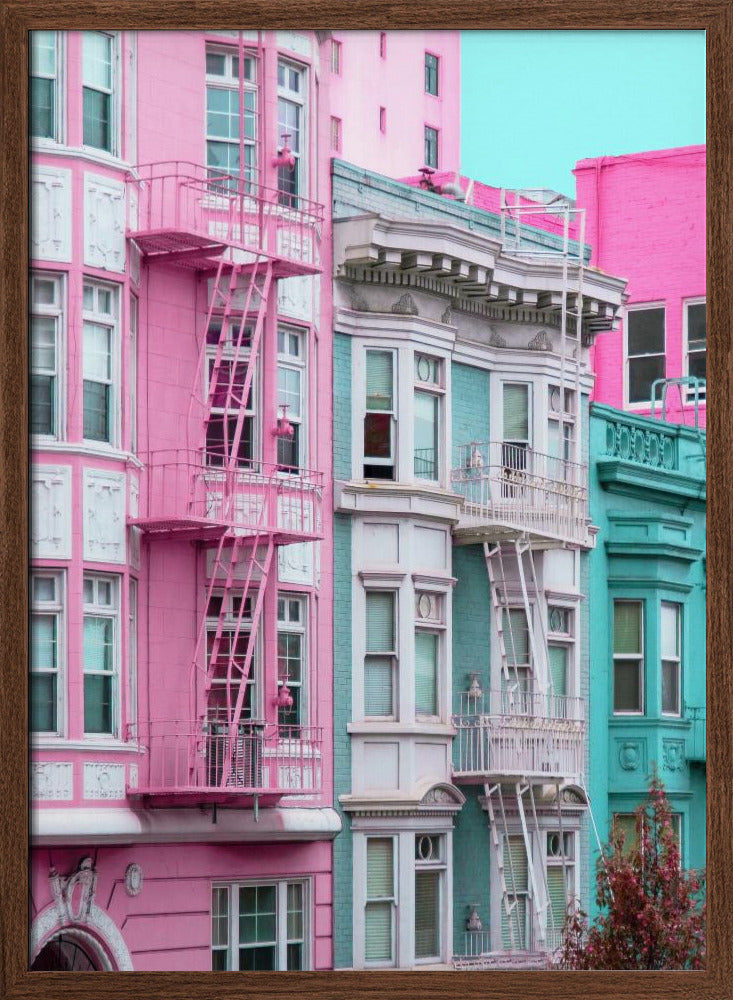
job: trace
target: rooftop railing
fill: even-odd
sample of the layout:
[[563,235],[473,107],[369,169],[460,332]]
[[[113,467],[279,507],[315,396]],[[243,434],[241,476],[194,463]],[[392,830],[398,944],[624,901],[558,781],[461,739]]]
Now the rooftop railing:
[[141,457],[145,463],[139,516],[130,520],[149,531],[157,531],[221,526],[239,530],[243,533],[267,532],[283,535],[283,541],[316,539],[322,534],[323,473],[242,459],[235,468],[224,467],[220,456],[187,449],[171,449],[153,452]]
[[560,540],[584,544],[588,541],[588,465],[534,451],[528,445],[491,441],[470,443],[458,447],[458,463],[451,472],[452,489],[464,498],[463,511],[457,531],[489,531],[495,527],[507,528]]
[[140,741],[146,752],[142,755],[138,787],[130,790],[134,795],[195,797],[232,796],[276,796],[317,793],[321,790],[322,780],[321,763],[322,731],[320,727],[285,726],[255,722],[240,722],[235,726],[203,719],[194,724],[183,722],[153,722],[144,728]]
[[178,262],[186,263],[187,256],[195,267],[199,256],[213,255],[224,249],[240,253],[239,257],[232,255],[233,262],[246,262],[246,254],[262,254],[291,265],[292,274],[320,271],[320,240],[324,216],[324,206],[301,196],[265,187],[248,178],[211,170],[199,164],[181,161],[167,161],[138,166],[132,178],[138,189],[138,221],[128,234],[135,239],[143,253],[152,256],[175,256]]

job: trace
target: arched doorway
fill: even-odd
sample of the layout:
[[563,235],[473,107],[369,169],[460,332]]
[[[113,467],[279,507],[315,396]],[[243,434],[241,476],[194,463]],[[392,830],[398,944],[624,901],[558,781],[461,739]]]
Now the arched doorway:
[[52,937],[43,947],[31,965],[31,971],[99,971],[109,968],[109,963],[103,959],[99,949],[88,934],[78,933],[71,929],[65,929]]

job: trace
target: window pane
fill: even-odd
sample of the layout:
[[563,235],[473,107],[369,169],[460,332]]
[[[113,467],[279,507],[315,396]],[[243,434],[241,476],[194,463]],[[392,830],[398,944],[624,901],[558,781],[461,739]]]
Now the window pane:
[[549,651],[550,670],[553,684],[554,695],[563,696],[567,695],[567,667],[568,651],[567,647],[552,645],[548,647]]
[[666,361],[664,355],[657,356],[633,358],[629,360],[629,403],[646,402],[651,399],[653,382],[666,376]]
[[110,121],[111,95],[85,87],[83,91],[83,144],[111,152],[111,136]]
[[507,654],[507,662],[511,665],[528,665],[530,660],[529,629],[525,609],[517,608],[502,611],[502,624],[504,632],[505,645]]
[[615,654],[641,654],[642,650],[641,625],[642,618],[641,613],[642,607],[640,602],[626,602],[616,601],[614,605],[614,640],[613,649]]
[[55,434],[55,378],[47,375],[32,375],[30,382],[31,396],[30,429],[32,434]]
[[676,658],[679,654],[679,605],[671,603],[662,602],[661,607],[661,628],[662,658]]
[[558,933],[563,929],[567,912],[567,895],[564,872],[562,867],[558,865],[548,865],[546,871],[550,918],[548,922],[548,928]]
[[49,615],[33,614],[31,622],[31,666],[34,671],[42,669],[53,670],[57,669],[57,615]]
[[416,714],[433,716],[438,714],[437,699],[437,676],[438,636],[433,633],[418,631],[415,634],[415,710]]
[[228,945],[229,910],[228,901],[228,889],[224,887],[215,887],[212,891],[212,941],[213,945],[217,945],[224,946]]
[[54,601],[56,596],[56,583],[55,578],[49,577],[35,576],[33,579],[33,601],[37,602],[44,601],[42,602]]
[[55,138],[55,80],[51,79],[32,77],[30,83],[30,125],[31,135],[44,138]]
[[392,457],[391,439],[392,417],[387,413],[366,413],[365,418],[364,445],[364,458],[378,459],[388,459]]
[[39,674],[33,673],[30,678],[30,699],[31,731],[36,732],[57,732],[57,674],[53,673]]
[[638,712],[642,711],[640,688],[640,677],[641,663],[637,660],[614,660],[614,712]]
[[688,372],[690,376],[694,376],[701,379],[706,379],[706,351],[690,353],[688,363]]
[[111,89],[112,79],[111,73],[112,61],[112,36],[97,32],[83,32],[83,82],[90,86],[103,89]]
[[87,615],[84,619],[84,672],[91,672],[102,671],[111,672],[113,668],[113,622],[111,618],[91,617]]
[[370,961],[390,961],[392,957],[392,905],[389,901],[382,903],[368,903],[365,912],[365,960]]
[[373,351],[367,351],[366,405],[368,410],[384,410],[391,411],[393,405],[392,394],[393,364],[391,352]]
[[31,75],[56,75],[56,33],[52,31],[34,31],[30,33],[31,51]]
[[680,666],[678,661],[662,661],[662,711],[666,713],[678,714],[680,710],[679,685]]
[[627,813],[623,814],[619,813],[614,815],[613,819],[614,835],[619,832],[623,832],[624,848],[624,853],[636,848],[638,843],[637,820],[635,813]]
[[503,412],[504,432],[503,437],[505,441],[529,441],[529,387],[525,385],[504,384],[503,389]]
[[87,439],[108,442],[110,438],[109,415],[109,385],[84,380],[83,386],[83,436]]
[[220,53],[206,52],[206,73],[209,75],[215,75],[224,76],[226,71],[226,58],[224,54]]
[[416,871],[415,876],[415,958],[427,958],[439,956],[440,950],[440,873],[436,871]]
[[36,370],[41,369],[55,371],[56,363],[56,321],[54,317],[38,316],[33,316],[31,320],[31,367]]
[[274,971],[277,969],[276,960],[276,945],[247,948],[240,948],[239,952],[240,958],[240,963],[239,968],[243,971]]
[[521,835],[512,835],[504,839],[503,856],[505,875],[509,892],[527,891],[529,883],[527,855],[524,839]]
[[393,712],[393,662],[391,658],[383,657],[368,656],[365,661],[364,674],[364,684],[365,716],[391,716]]
[[109,734],[113,733],[112,716],[112,675],[91,675],[87,674],[84,678],[84,732],[89,733],[102,733]]
[[704,348],[706,345],[706,303],[696,304],[688,305],[687,310],[687,323],[688,345],[691,349],[696,348]]
[[394,617],[395,597],[394,593],[370,592],[366,594],[366,651],[371,652],[390,652],[395,650],[395,624]]
[[392,838],[377,838],[369,837],[367,841],[367,899],[371,900],[393,896],[393,850],[394,844]]
[[627,316],[628,337],[627,342],[629,356],[660,353],[665,353],[665,311],[662,307],[653,309],[631,310]]
[[84,377],[91,379],[104,380],[111,378],[111,331],[109,327],[91,322],[85,321],[83,327],[83,349],[84,353],[83,364]]
[[414,472],[416,477],[433,480],[438,478],[437,458],[438,452],[438,410],[439,402],[438,397],[428,393],[415,392],[414,401]]

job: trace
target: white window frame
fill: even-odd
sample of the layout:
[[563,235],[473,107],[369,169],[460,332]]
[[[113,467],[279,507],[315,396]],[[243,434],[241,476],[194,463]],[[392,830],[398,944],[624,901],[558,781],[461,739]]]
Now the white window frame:
[[[436,636],[435,692],[436,712],[429,714],[418,712],[416,692],[416,675],[413,679],[414,704],[415,718],[424,721],[438,721],[444,717],[443,697],[445,668],[445,643],[446,627],[445,610],[447,594],[420,588],[415,593],[414,641],[416,645],[418,633]],[[432,604],[428,614],[423,615],[422,611],[427,605],[427,600]],[[412,660],[416,667],[416,655]]]
[[[278,642],[281,634],[294,634],[300,636],[300,680],[294,681],[288,676],[287,684],[292,693],[293,689],[297,688],[299,692],[299,720],[294,723],[282,723],[287,726],[291,725],[297,728],[308,725],[309,702],[308,694],[309,690],[308,656],[309,648],[309,611],[310,607],[307,595],[301,593],[284,590],[278,591],[277,627]],[[299,606],[298,620],[292,619],[292,602]],[[277,688],[279,692],[283,685],[278,668]],[[280,724],[280,710],[278,710],[278,723]]]
[[138,733],[138,644],[139,622],[139,592],[138,579],[130,577],[128,583],[128,693],[127,722],[128,730]]
[[[83,597],[83,620],[90,618],[112,620],[112,671],[87,671],[86,664],[82,662],[84,680],[89,676],[111,676],[111,733],[89,732],[84,729],[84,739],[101,739],[119,738],[121,726],[120,685],[120,577],[96,572],[85,572],[83,579],[84,591],[87,583],[91,580],[93,588],[93,597],[90,603]],[[100,583],[109,585],[111,601],[107,604],[99,600]],[[84,715],[86,708],[86,690],[84,690]]]
[[[54,80],[53,117],[53,134],[49,136],[33,135],[30,131],[30,121],[32,117],[29,112],[29,131],[33,143],[52,144],[62,143],[64,134],[63,109],[64,79],[64,60],[65,48],[64,39],[65,33],[56,31],[32,31],[29,37],[29,69],[30,73],[29,90],[32,85],[32,78]],[[34,36],[49,34],[54,35],[54,70],[53,74],[46,72],[33,72],[34,66],[33,52],[34,48]]]
[[[577,609],[574,604],[566,604],[552,598],[547,603],[547,639],[549,645],[561,647],[566,650],[566,697],[571,698],[577,696],[578,689],[576,659]],[[553,627],[552,615],[556,609],[567,615],[570,631],[558,630]]]
[[[278,379],[278,398],[277,413],[278,419],[285,414],[290,423],[298,428],[298,451],[296,465],[292,468],[278,462],[278,469],[292,475],[297,474],[308,467],[308,439],[309,433],[308,408],[308,334],[305,329],[278,324],[278,353],[277,357]],[[281,370],[298,372],[300,379],[300,391],[299,414],[294,414],[290,406],[285,412],[279,398],[280,394],[279,376]],[[292,354],[289,349],[293,336],[297,342],[297,354]]]
[[[548,829],[543,831],[544,837],[543,845],[544,853],[544,861],[546,873],[551,868],[562,868],[567,878],[565,885],[566,905],[566,914],[577,899],[578,885],[577,869],[578,843],[577,831],[571,830]],[[557,835],[566,839],[561,849],[565,855],[565,859],[563,863],[562,855],[549,855],[548,850],[548,837]],[[548,936],[553,930],[559,937],[562,927],[551,927],[551,921],[549,899],[549,892],[548,899],[546,932]],[[570,849],[568,854],[565,849],[567,843]],[[561,943],[559,939],[554,946],[558,947]]]
[[[204,651],[207,674],[210,670],[208,640],[209,633],[215,633],[221,616],[225,619],[220,632],[234,635],[238,617],[240,600],[244,594],[244,589],[233,588],[227,593],[223,585],[214,587],[211,593],[211,599],[222,599],[222,608],[220,614],[210,616],[208,606],[205,611],[205,627],[206,643]],[[251,688],[250,701],[250,716],[245,715],[246,697],[242,701],[241,722],[249,724],[259,721],[261,717],[260,691],[262,686],[260,673],[262,660],[260,653],[259,628],[254,640],[254,647],[247,684]],[[252,618],[257,598],[257,591],[251,588],[245,600],[249,603],[249,612],[245,606],[239,628],[238,641],[245,635],[252,636]],[[207,721],[215,723],[225,721],[223,714],[216,718],[212,717],[213,706],[206,704]],[[210,691],[220,689],[226,692],[226,679],[217,680],[212,677]],[[236,694],[236,684],[232,689]],[[218,655],[222,655],[220,646]]]
[[[669,601],[661,601],[660,608],[660,706],[661,714],[667,717],[680,717],[682,712],[682,623],[683,607],[681,603]],[[664,637],[662,633],[662,611],[664,607],[674,608],[676,616],[677,644],[677,652],[676,657],[664,656]],[[677,708],[673,710],[665,709],[663,697],[664,685],[664,668],[667,663],[675,664],[676,668],[677,702]]]
[[133,454],[137,452],[137,383],[139,316],[139,298],[133,294],[129,295],[129,330],[130,342],[129,365],[129,404],[130,410],[129,425],[130,449]]
[[[613,716],[645,716],[646,709],[645,644],[646,640],[645,631],[645,617],[646,613],[645,600],[638,598],[614,598],[612,606],[611,633],[613,671],[612,676],[612,694],[611,707]],[[640,650],[639,654],[616,653],[614,647],[615,613],[616,604],[638,604],[641,609],[640,622],[641,620]],[[615,691],[616,687],[615,666],[617,660],[638,660],[639,696],[640,709],[636,710],[616,710],[615,705]]]
[[[399,717],[400,710],[399,703],[399,664],[400,630],[399,615],[400,593],[399,589],[392,587],[370,586],[364,588],[364,656],[362,678],[362,694],[363,718],[369,720],[396,721]],[[369,594],[387,594],[392,597],[393,607],[394,649],[390,651],[367,651],[367,610],[368,598]],[[375,715],[367,713],[366,698],[366,682],[367,662],[369,658],[391,659],[392,691],[392,712],[387,715]]]
[[[363,402],[363,414],[360,449],[361,455],[361,478],[365,479],[369,478],[365,473],[365,465],[392,467],[393,475],[384,481],[399,481],[399,467],[397,421],[399,400],[397,352],[394,348],[374,346],[364,348],[364,357],[363,379],[360,389]],[[390,355],[392,367],[392,405],[390,410],[369,410],[368,405],[367,381],[368,377],[368,357],[370,353],[381,353]],[[365,428],[366,418],[369,413],[388,414],[390,418],[390,456],[386,458],[374,458],[365,456]]]
[[[701,305],[706,306],[706,296],[699,296],[683,300],[683,372],[684,376],[689,377],[689,362],[690,358],[689,337],[689,323],[688,310],[690,306]],[[695,392],[693,387],[687,387],[686,394],[686,402],[694,402]],[[706,386],[699,387],[698,400],[703,403],[706,398]],[[692,353],[707,353],[707,346],[704,352],[696,351]]]
[[[365,968],[393,967],[397,961],[397,929],[398,899],[399,845],[399,838],[393,834],[382,834],[376,833],[372,835],[367,835],[363,837],[364,851],[364,916],[363,921],[364,937],[363,944],[364,964]],[[391,956],[389,960],[371,960],[366,957],[366,937],[367,911],[370,903],[389,903],[391,912]],[[392,844],[392,892],[390,896],[376,897],[368,897],[368,844],[370,840],[390,840]]]
[[[251,420],[251,457],[237,458],[237,468],[247,468],[256,467],[259,460],[260,436],[260,422],[257,415],[260,411],[259,376],[260,365],[255,359],[249,393],[251,407],[245,409],[245,423]],[[245,376],[251,353],[251,347],[245,345],[246,338],[254,334],[255,317],[247,316],[241,346],[235,361],[235,352],[234,345],[239,333],[239,324],[230,315],[221,356],[222,365],[235,364],[243,366]],[[208,399],[211,391],[212,369],[218,349],[217,343],[206,344],[206,353],[203,390],[204,398]],[[240,408],[234,403],[229,411],[223,406],[211,406],[210,415],[236,421]],[[205,438],[204,449],[206,465],[212,470],[220,469],[226,464],[229,456],[222,454],[220,462],[212,462],[210,449]],[[213,316],[215,321],[223,321],[223,317],[215,312]],[[243,424],[240,446],[245,437]]]
[[548,405],[547,409],[548,423],[548,440],[547,453],[550,454],[549,435],[550,426],[557,426],[560,446],[558,460],[565,463],[571,463],[576,461],[576,424],[577,402],[575,398],[575,389],[564,388],[564,398],[561,408],[553,408],[553,396],[557,397],[559,403],[560,385],[552,383],[548,386]]
[[[293,133],[288,140],[288,145],[296,162],[297,183],[293,192],[283,192],[292,199],[293,208],[298,205],[298,199],[308,197],[309,184],[308,169],[309,131],[308,108],[308,67],[283,57],[278,57],[277,99],[278,101],[276,146],[278,150],[283,148],[282,132],[288,130],[281,128],[279,105],[281,100],[299,108],[297,150]],[[289,83],[289,76],[292,72],[297,73],[300,81],[299,89],[293,89]],[[285,83],[281,83],[280,68],[286,68]],[[279,170],[290,170],[286,166]]]
[[[121,153],[120,122],[121,118],[120,109],[120,81],[121,77],[120,64],[120,34],[116,32],[98,31],[82,32],[81,46],[82,110],[81,124],[82,130],[81,140],[83,147],[103,156],[119,157]],[[110,149],[92,145],[85,142],[83,132],[83,92],[87,88],[109,96],[110,118],[109,126],[110,132]],[[110,87],[104,87],[87,85],[85,81],[84,56],[84,36],[90,34],[98,34],[110,39]]]
[[[434,483],[440,483],[444,477],[444,466],[443,445],[445,421],[445,366],[442,358],[422,352],[415,351],[413,362],[413,437],[414,431],[416,408],[416,397],[418,393],[430,396],[437,400],[435,436],[436,440],[435,455],[435,467],[436,475],[432,477],[419,477],[415,471],[416,452],[413,439],[413,460],[412,477]],[[435,366],[435,380],[422,380],[420,369],[421,361]]]
[[[65,381],[64,377],[65,367],[64,345],[66,341],[65,318],[65,294],[66,288],[65,275],[54,272],[33,271],[31,275],[31,327],[30,331],[31,345],[31,366],[33,362],[33,321],[34,317],[51,318],[54,322],[54,351],[55,363],[53,371],[46,369],[31,369],[31,375],[41,375],[53,378],[53,405],[52,410],[54,429],[50,434],[32,432],[32,436],[39,441],[63,440],[65,436]],[[50,304],[36,302],[36,284],[40,281],[52,282],[54,289],[54,302]]]
[[[634,359],[644,357],[665,357],[665,378],[667,367],[666,363],[667,345],[667,308],[665,301],[637,303],[625,307],[623,322],[623,351],[624,373],[624,406],[631,411],[648,410],[651,404],[651,391],[649,400],[630,402],[630,364]],[[628,348],[629,332],[629,315],[634,312],[655,310],[662,309],[664,313],[664,350],[650,354],[629,356]]]
[[[501,693],[501,713],[516,715],[533,715],[534,695],[537,689],[536,672],[536,665],[533,654],[533,631],[536,612],[534,602],[530,602],[528,616],[526,607],[509,595],[505,595],[505,601],[501,604],[503,630],[505,634],[505,646],[510,677],[513,673],[521,681],[524,672],[526,679],[526,688],[523,692],[520,682],[518,695],[519,707],[515,707],[513,712],[509,712],[508,692],[504,686],[504,676],[499,657],[496,658],[499,665],[499,681],[497,690]],[[503,614],[506,613],[508,624],[511,620],[510,616],[511,612],[519,612],[523,614],[527,623],[527,648],[528,658],[526,663],[517,663],[516,669],[512,663],[514,652],[509,628],[504,630]]]
[[[416,890],[417,877],[420,872],[438,872],[438,897],[437,914],[438,924],[437,928],[438,944],[438,949],[436,954],[429,956],[414,956],[415,965],[427,964],[441,962],[444,957],[446,930],[444,923],[444,905],[448,865],[447,860],[447,838],[444,833],[424,832],[416,832],[415,837],[414,884]],[[438,857],[425,859],[417,856],[420,852],[419,846],[424,837],[438,842]],[[416,923],[416,914],[417,906],[416,891],[413,906],[413,923]]]
[[[120,439],[120,363],[119,359],[120,345],[120,323],[119,316],[120,296],[119,292],[121,286],[84,277],[84,296],[88,288],[92,290],[93,304],[91,309],[83,306],[82,357],[82,382],[87,381],[108,386],[108,440],[93,438],[83,438],[94,446],[108,448],[117,446]],[[87,379],[84,368],[86,357],[83,339],[85,327],[87,323],[106,328],[109,332],[109,353],[110,375],[105,378],[96,377]],[[99,305],[100,292],[110,293],[111,312],[102,312]],[[84,418],[83,389],[82,383],[82,423]]]
[[[205,119],[205,159],[207,175],[214,176],[210,171],[237,175],[237,171],[225,170],[221,167],[212,166],[209,162],[209,143],[219,143],[240,148],[240,136],[235,138],[210,135],[208,131],[208,92],[211,88],[237,94],[237,105],[239,105],[239,71],[244,73],[245,67],[239,67],[235,74],[234,69],[235,61],[239,59],[239,49],[207,43],[204,56],[215,55],[225,58],[225,74],[216,74],[205,71],[204,115]],[[258,65],[255,52],[251,49],[244,49],[245,64],[249,59],[252,66],[252,75],[251,79],[245,75],[243,81],[243,90],[254,95],[254,139],[244,138],[244,146],[253,149],[251,170],[248,176],[246,164],[240,163],[238,175],[244,182],[246,191],[257,187],[259,175],[259,92],[257,83]],[[238,123],[241,119],[242,109],[237,108]],[[244,113],[247,117],[246,97]],[[216,185],[212,193],[216,193]]]
[[[276,971],[287,971],[287,948],[289,943],[287,929],[288,906],[287,895],[288,885],[298,885],[302,889],[302,969],[289,971],[309,971],[312,967],[312,948],[311,944],[313,921],[311,909],[312,905],[312,879],[307,877],[295,877],[283,879],[266,879],[241,882],[213,882],[211,888],[210,926],[212,930],[211,950],[213,967],[213,955],[215,951],[226,952],[226,970],[239,971],[239,953],[241,945],[239,938],[239,893],[241,889],[274,887],[276,892],[276,931],[274,944],[276,957]],[[214,895],[216,891],[225,891],[227,902],[227,945],[215,945],[213,939]]]
[[330,61],[331,74],[341,75],[342,59],[342,43],[338,40],[331,38]]
[[[35,674],[53,674],[56,678],[56,728],[52,730],[30,730],[34,741],[63,736],[66,730],[65,710],[66,706],[66,687],[67,665],[66,640],[66,603],[65,576],[64,571],[41,568],[32,571],[30,584],[31,614],[52,617],[55,622],[56,637],[55,642],[55,667],[51,669],[36,669],[31,656],[29,665],[31,677]],[[35,596],[35,581],[41,579],[54,581],[54,599],[49,601],[38,600]],[[32,725],[32,715],[29,711],[29,725]]]

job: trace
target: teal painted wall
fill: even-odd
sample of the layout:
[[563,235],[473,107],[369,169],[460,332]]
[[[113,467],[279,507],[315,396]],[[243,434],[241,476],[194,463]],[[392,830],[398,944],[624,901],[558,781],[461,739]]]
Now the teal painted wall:
[[351,338],[343,334],[335,334],[333,348],[334,391],[333,402],[333,416],[334,478],[338,480],[347,480],[351,478],[351,430],[352,408],[352,365]]
[[489,371],[454,362],[451,366],[452,438],[452,467],[459,465],[459,447],[472,441],[488,441],[490,437],[489,416]]
[[[591,519],[600,528],[595,549],[590,553],[590,661],[593,667],[590,694],[590,795],[601,838],[607,841],[613,812],[630,812],[643,799],[655,766],[667,789],[673,810],[682,814],[683,864],[698,868],[705,860],[705,762],[692,762],[694,729],[691,708],[705,713],[705,460],[699,436],[693,430],[595,405],[591,408],[590,473]],[[636,716],[613,715],[612,627],[613,599],[640,599],[644,608],[644,713]],[[682,604],[682,714],[679,719],[661,714],[661,644],[660,605],[663,600]]]
[[462,790],[467,799],[456,818],[453,839],[453,917],[454,953],[464,952],[464,938],[466,931],[466,922],[473,904],[477,904],[477,909],[485,931],[490,928],[490,861],[492,853],[487,814],[479,802],[479,795],[483,795],[483,786],[463,786]]

